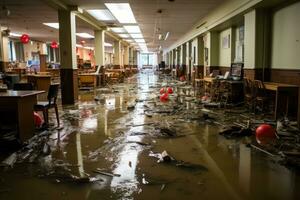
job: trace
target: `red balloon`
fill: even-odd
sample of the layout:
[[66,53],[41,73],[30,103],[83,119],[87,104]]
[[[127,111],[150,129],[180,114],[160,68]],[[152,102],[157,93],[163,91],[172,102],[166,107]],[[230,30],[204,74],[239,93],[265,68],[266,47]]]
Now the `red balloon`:
[[180,81],[185,81],[185,76],[184,75],[180,77]]
[[34,123],[36,127],[41,127],[43,123],[43,119],[42,118],[37,112],[34,112]]
[[30,39],[29,35],[25,34],[23,34],[20,38],[20,39],[23,44],[27,44],[30,40]]
[[263,124],[259,126],[256,130],[256,138],[259,144],[260,143],[262,142],[260,141],[271,140],[276,138],[276,132],[274,128],[268,124]]
[[58,43],[55,41],[53,41],[50,46],[52,47],[50,48],[55,48],[53,49],[58,48]]
[[160,94],[166,93],[165,92],[165,88],[161,88],[160,90]]
[[160,96],[160,100],[164,102],[167,101],[168,101],[168,93],[164,93],[164,94]]
[[173,93],[173,89],[170,87],[167,88],[167,93],[172,94]]

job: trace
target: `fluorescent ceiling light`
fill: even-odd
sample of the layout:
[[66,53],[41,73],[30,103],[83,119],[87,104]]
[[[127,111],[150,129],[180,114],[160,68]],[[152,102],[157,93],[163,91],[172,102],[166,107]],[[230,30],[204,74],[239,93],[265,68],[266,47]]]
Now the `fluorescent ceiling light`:
[[110,28],[113,32],[118,33],[124,33],[127,31],[123,28],[116,27],[114,28]]
[[84,38],[94,38],[94,36],[87,33],[76,33],[77,36]]
[[130,39],[126,39],[124,40],[131,43],[132,42],[134,42],[134,40]]
[[94,50],[94,47],[85,46],[87,47],[83,47],[83,48],[91,50]]
[[98,10],[87,10],[87,12],[98,20],[101,21],[112,21],[116,20],[113,16],[109,11],[110,10],[104,9],[100,9]]
[[13,37],[21,37],[23,35],[19,34],[10,32],[9,35]]
[[59,29],[59,23],[43,23],[43,24],[52,28]]
[[134,38],[135,42],[140,43],[145,43],[145,40],[143,39],[135,39]]
[[129,33],[141,33],[141,31],[139,27],[140,26],[134,25],[127,25],[129,26],[124,26],[124,29]]
[[105,5],[115,17],[120,23],[130,24],[132,23],[136,23],[136,21],[131,8],[129,4],[130,3],[105,3]]
[[169,32],[167,32],[165,36],[164,40],[168,40],[167,39],[169,36]]
[[113,45],[109,43],[107,43],[105,42],[104,46],[108,47],[112,47]]
[[139,33],[135,34],[130,34],[132,38],[136,39],[140,39],[143,38],[143,35]]
[[124,38],[128,38],[131,37],[127,34],[119,34],[120,37]]

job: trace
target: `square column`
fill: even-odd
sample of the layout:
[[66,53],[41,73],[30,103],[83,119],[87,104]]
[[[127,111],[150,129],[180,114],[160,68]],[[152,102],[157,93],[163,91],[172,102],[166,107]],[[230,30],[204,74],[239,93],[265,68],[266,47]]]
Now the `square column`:
[[105,45],[104,47],[105,41],[105,31],[103,30],[96,30],[94,31],[95,39],[95,65],[98,66],[104,66],[105,64]]
[[128,66],[129,64],[129,46],[124,46],[124,57],[123,62],[124,60],[124,66]]
[[120,66],[121,64],[121,55],[122,57],[121,52],[121,42],[119,41],[115,41],[114,44],[114,57],[113,64],[116,66]]
[[74,104],[78,97],[78,73],[77,69],[76,50],[76,30],[75,13],[71,11],[65,10],[58,10],[58,18],[60,27],[59,31],[60,51],[60,59],[61,67],[60,65],[61,79],[61,88],[62,104]]

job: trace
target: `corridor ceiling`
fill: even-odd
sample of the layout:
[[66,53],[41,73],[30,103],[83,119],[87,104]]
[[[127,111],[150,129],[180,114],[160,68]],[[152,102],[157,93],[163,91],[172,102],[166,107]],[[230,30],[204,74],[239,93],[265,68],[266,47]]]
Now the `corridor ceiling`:
[[[227,0],[126,0],[120,0],[116,1],[112,0],[59,0],[67,5],[76,5],[85,10],[94,9],[107,9],[104,3],[129,3],[131,7],[136,20],[140,28],[146,42],[149,51],[157,51],[160,45],[162,49],[167,48],[188,31],[198,21],[205,16],[219,5],[225,2]],[[53,40],[58,40],[58,30],[46,26],[41,23],[48,22],[58,22],[57,11],[48,4],[49,0],[2,0],[0,5],[2,9],[0,13],[0,22],[2,26],[7,27],[13,32],[20,33],[27,33],[34,39],[46,42],[49,42]],[[85,32],[93,34],[93,28],[82,20],[77,20],[77,32]],[[105,24],[109,27],[122,26],[117,20],[108,22],[100,21],[101,24]],[[9,11],[10,9],[10,15],[6,16],[3,10],[3,6],[6,6]],[[159,40],[159,34],[165,36],[169,31],[169,37],[165,40],[163,39]],[[106,42],[113,42],[112,38],[107,38]]]

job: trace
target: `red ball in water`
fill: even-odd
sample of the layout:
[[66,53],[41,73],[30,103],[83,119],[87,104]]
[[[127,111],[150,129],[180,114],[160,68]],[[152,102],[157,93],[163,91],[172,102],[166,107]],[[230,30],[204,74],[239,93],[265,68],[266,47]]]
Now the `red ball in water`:
[[167,88],[167,93],[172,94],[173,93],[173,89],[170,87]]
[[164,93],[164,94],[160,96],[160,100],[164,102],[167,101],[168,101],[168,93]]
[[160,94],[164,94],[165,92],[165,88],[161,88],[160,90]]
[[36,112],[34,112],[34,121],[35,127],[41,127],[43,123],[43,120],[41,116]]
[[263,124],[259,126],[256,130],[256,137],[259,138],[274,138],[276,137],[275,130],[273,127],[268,124]]

